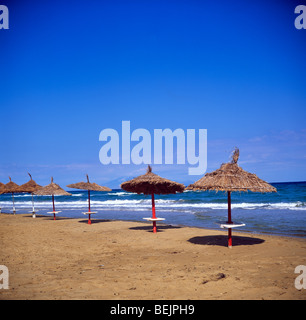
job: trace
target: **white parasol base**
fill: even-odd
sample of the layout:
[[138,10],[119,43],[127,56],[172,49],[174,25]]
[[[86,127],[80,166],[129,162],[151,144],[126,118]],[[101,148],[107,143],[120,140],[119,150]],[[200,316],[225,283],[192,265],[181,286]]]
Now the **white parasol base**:
[[231,228],[235,228],[245,226],[245,224],[243,223],[231,222],[233,223],[222,222],[218,222],[218,223],[220,226],[220,228],[227,228],[227,229]]
[[166,219],[164,218],[154,218],[151,217],[147,218],[143,218],[144,220],[151,221],[162,221]]

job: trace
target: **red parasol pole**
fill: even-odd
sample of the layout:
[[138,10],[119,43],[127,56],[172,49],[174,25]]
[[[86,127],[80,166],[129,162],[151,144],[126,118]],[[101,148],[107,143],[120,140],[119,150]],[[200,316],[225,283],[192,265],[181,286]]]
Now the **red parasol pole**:
[[[154,194],[153,192],[152,195],[152,218],[155,219],[156,219],[155,207]],[[153,233],[156,233],[157,231],[156,225],[156,221],[153,221]]]
[[88,190],[88,209],[89,215],[88,224],[91,224],[90,213],[91,212],[90,205],[90,190]]
[[55,211],[55,207],[54,198],[54,194],[52,194],[53,210],[54,218],[54,220],[56,220]]
[[[231,193],[232,192],[228,191],[228,219],[227,223],[230,224],[232,223],[231,216]],[[228,228],[228,247],[231,248],[232,248],[232,228]]]

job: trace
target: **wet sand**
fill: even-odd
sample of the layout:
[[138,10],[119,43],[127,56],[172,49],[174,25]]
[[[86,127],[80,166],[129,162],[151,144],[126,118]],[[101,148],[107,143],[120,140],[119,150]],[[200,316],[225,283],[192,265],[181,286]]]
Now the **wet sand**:
[[9,289],[0,289],[0,299],[105,299],[109,300],[178,299],[292,299],[306,300],[306,289],[297,290],[294,284],[297,276],[294,272],[297,265],[306,265],[306,239],[261,235],[233,232],[233,249],[227,248],[227,231],[219,231],[186,227],[175,227],[158,224],[158,232],[153,235],[151,223],[102,220],[93,220],[91,225],[86,224],[88,220],[59,218],[54,222],[53,217],[39,216],[34,220],[31,215],[14,215],[1,213],[0,218],[0,264],[9,267]]

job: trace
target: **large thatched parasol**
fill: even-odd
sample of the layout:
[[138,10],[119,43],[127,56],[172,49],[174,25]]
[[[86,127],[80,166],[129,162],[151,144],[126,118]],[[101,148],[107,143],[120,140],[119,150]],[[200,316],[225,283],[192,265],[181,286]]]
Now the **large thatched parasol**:
[[146,220],[153,221],[153,231],[155,234],[157,230],[156,227],[156,221],[163,220],[165,219],[156,217],[155,208],[154,194],[174,194],[177,192],[184,192],[184,185],[161,177],[157,175],[152,172],[152,168],[149,166],[146,174],[140,176],[126,182],[122,183],[120,187],[124,190],[140,194],[142,193],[146,195],[151,194],[152,198],[152,218],[145,218]]
[[232,243],[231,229],[234,227],[239,225],[233,223],[231,219],[231,192],[236,191],[245,191],[260,192],[264,193],[269,192],[276,192],[276,188],[258,177],[254,174],[248,172],[239,167],[237,163],[239,156],[239,149],[235,147],[232,157],[232,161],[228,163],[222,164],[220,168],[210,173],[204,174],[206,175],[186,188],[190,190],[204,190],[227,191],[228,195],[228,221],[221,226],[228,228],[228,245],[231,249]]
[[1,190],[0,194],[12,193],[13,207],[13,211],[14,215],[16,213],[14,199],[14,193],[18,193],[18,189],[19,185],[11,181],[11,176],[10,178],[9,176],[10,182],[4,185],[4,186]]
[[37,191],[34,192],[34,194],[39,195],[52,195],[53,209],[53,211],[47,213],[53,213],[54,219],[55,221],[56,219],[55,214],[59,212],[60,211],[55,211],[54,196],[55,195],[71,195],[71,193],[69,193],[64,190],[58,185],[53,182],[53,177],[51,177],[51,183],[48,185],[44,187],[43,187]]
[[33,196],[33,194],[36,190],[37,191],[43,187],[39,185],[32,179],[32,177],[30,173],[27,174],[30,176],[30,180],[26,183],[18,187],[18,192],[23,193],[31,193],[32,197],[32,215],[34,219],[36,217],[35,212]]
[[90,215],[97,212],[91,212],[90,201],[90,191],[111,191],[111,189],[110,188],[98,185],[99,184],[89,182],[89,178],[87,174],[86,176],[87,178],[87,182],[81,182],[67,185],[67,187],[72,188],[84,190],[88,190],[88,212],[83,213],[86,214],[88,214],[88,224],[92,224],[91,223]]

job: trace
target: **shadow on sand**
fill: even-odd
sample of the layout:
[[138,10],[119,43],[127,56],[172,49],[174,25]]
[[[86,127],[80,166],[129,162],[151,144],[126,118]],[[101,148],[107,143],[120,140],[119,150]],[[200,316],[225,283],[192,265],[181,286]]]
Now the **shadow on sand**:
[[[32,214],[28,214],[24,215],[24,218],[30,218],[35,220],[36,219],[44,218],[46,220],[54,220],[54,219],[53,215],[49,214],[51,215],[36,214],[36,216],[37,217],[33,218]],[[70,220],[74,218],[65,217],[57,216],[56,216],[56,220],[65,220],[70,219]]]
[[[106,222],[110,222],[113,220],[103,219],[91,219],[91,224],[101,223]],[[77,222],[82,223],[88,224],[88,219],[84,220],[81,220]]]
[[[72,220],[73,218],[66,217],[56,216],[56,220],[54,221],[59,220]],[[53,214],[52,216],[48,217],[50,216],[44,216],[45,220],[54,220]],[[37,216],[36,217],[37,219]]]
[[[190,238],[188,241],[191,243],[201,245],[214,245],[227,247],[228,245],[228,236],[226,235],[216,235],[214,236],[202,236]],[[265,240],[259,238],[240,236],[233,236],[232,238],[233,246],[250,245],[255,245],[263,243]]]
[[[170,229],[175,229],[182,228],[179,226],[163,225],[157,225],[157,233],[159,232],[163,232],[163,230]],[[153,232],[153,226],[151,225],[147,225],[149,226],[145,226],[131,227],[128,229],[132,230],[143,230],[149,232]]]

